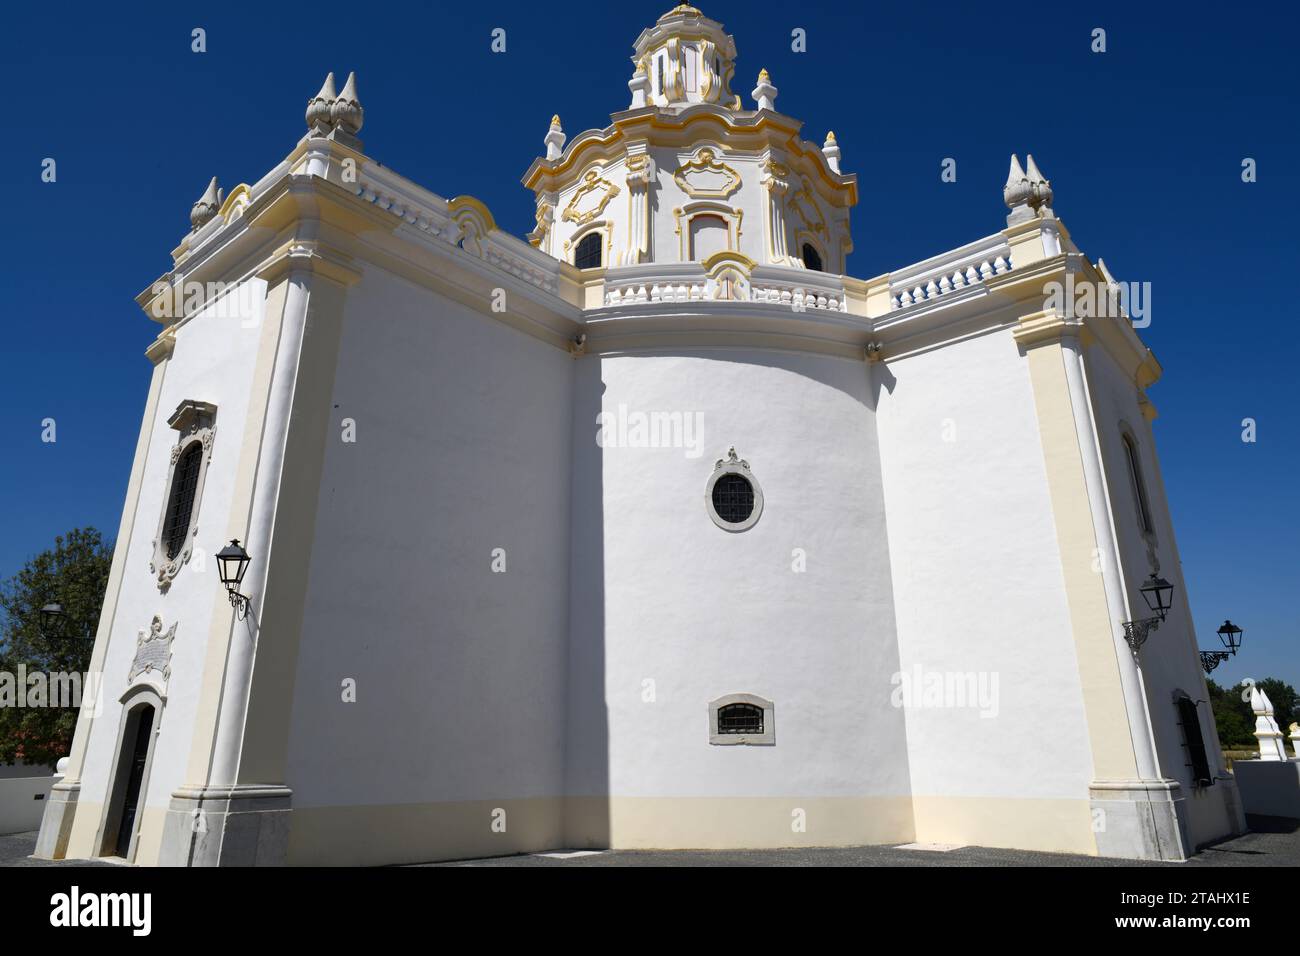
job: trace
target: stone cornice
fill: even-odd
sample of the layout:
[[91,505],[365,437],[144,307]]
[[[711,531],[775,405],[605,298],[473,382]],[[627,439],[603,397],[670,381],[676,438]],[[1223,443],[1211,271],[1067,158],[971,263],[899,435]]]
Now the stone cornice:
[[1037,302],[1040,309],[1022,314],[1014,337],[1024,348],[1031,348],[1046,342],[1058,341],[1067,336],[1078,336],[1083,346],[1096,344],[1103,348],[1138,389],[1144,389],[1155,383],[1162,374],[1161,366],[1150,349],[1144,345],[1129,321],[1121,316],[1110,317],[1102,316],[1066,317],[1054,309],[1045,309],[1049,295],[1046,287],[1051,283],[1059,283],[1063,288],[1068,274],[1082,275],[1087,281],[1101,281],[1101,275],[1084,256],[1076,253],[1064,253],[1030,265],[1023,272],[1016,270],[985,283],[991,292],[1006,296],[1019,303]]
[[572,138],[557,160],[535,159],[521,179],[525,187],[537,192],[556,191],[560,184],[575,178],[586,165],[597,159],[609,161],[624,154],[628,142],[648,142],[681,145],[698,140],[713,126],[713,135],[734,149],[753,150],[775,147],[797,155],[815,175],[819,193],[839,207],[853,207],[858,200],[856,175],[834,173],[822,152],[815,144],[800,139],[801,122],[779,113],[764,110],[738,113],[712,104],[699,104],[677,112],[669,112],[650,107],[613,114],[612,124],[604,129],[589,129]]

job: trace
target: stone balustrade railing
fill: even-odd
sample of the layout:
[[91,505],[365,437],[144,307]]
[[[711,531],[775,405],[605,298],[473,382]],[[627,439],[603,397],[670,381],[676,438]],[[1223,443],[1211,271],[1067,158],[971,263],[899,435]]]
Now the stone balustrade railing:
[[979,284],[991,277],[1010,271],[1012,267],[1010,249],[1004,236],[997,234],[889,274],[891,309],[902,309],[919,302],[934,299],[957,290]]
[[755,268],[748,282],[734,286],[721,295],[718,282],[707,275],[698,263],[650,264],[610,269],[605,278],[604,301],[605,307],[676,302],[747,302],[779,305],[800,311],[807,310],[848,311],[840,277],[821,273],[796,271],[778,267],[762,266]]
[[[357,195],[400,218],[420,231],[454,245],[460,245],[464,235],[461,225],[451,213],[447,201],[433,193],[422,189],[381,167],[367,167],[358,178],[355,189]],[[560,266],[558,261],[513,236],[497,230],[483,237],[481,244],[482,258],[490,264],[536,287],[553,294],[558,293]]]

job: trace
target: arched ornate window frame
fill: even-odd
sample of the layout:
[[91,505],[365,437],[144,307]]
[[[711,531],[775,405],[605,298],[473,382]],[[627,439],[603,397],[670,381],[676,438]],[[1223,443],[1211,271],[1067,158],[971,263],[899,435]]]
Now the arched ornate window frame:
[[585,274],[602,274],[612,261],[613,249],[613,226],[610,220],[596,220],[580,226],[562,243],[566,262],[576,267],[574,260],[578,244],[589,235],[599,232],[604,238],[602,245],[602,265],[598,268],[580,270]]
[[[679,262],[691,262],[691,221],[698,216],[707,215],[721,217],[728,225],[728,248],[724,251],[735,252],[740,251],[740,239],[742,235],[743,210],[734,208],[724,202],[712,200],[695,200],[673,209],[675,230],[679,243]],[[716,251],[713,256],[720,254]]]
[[95,844],[97,857],[111,855],[108,843],[116,844],[118,834],[110,828],[120,816],[125,792],[122,781],[124,749],[132,743],[126,739],[132,713],[147,705],[153,708],[150,742],[141,783],[139,798],[140,803],[126,859],[128,863],[134,860],[144,819],[152,767],[157,750],[157,739],[160,732],[166,698],[152,683],[133,684],[119,699],[122,705],[108,790],[106,794]]
[[[573,244],[573,265],[580,270],[598,269],[603,268],[607,265],[607,254],[606,250],[607,238],[598,231],[588,231],[582,238]],[[583,246],[592,242],[600,259],[596,265],[582,265],[578,263],[577,257]]]
[[807,268],[803,260],[803,247],[806,243],[813,248],[821,259],[822,265],[821,274],[834,274],[830,267],[830,259],[824,242],[811,231],[804,229],[796,229],[795,239],[797,254],[794,258],[797,260],[799,267],[809,271],[818,271]]
[[[750,693],[733,693],[718,698],[708,703],[710,745],[730,745],[775,746],[774,703],[770,700]],[[761,708],[763,712],[763,732],[759,734],[719,734],[719,713],[722,708],[736,703],[743,703]]]
[[[182,402],[168,420],[168,425],[181,434],[172,449],[169,459],[167,480],[164,489],[150,567],[160,591],[166,591],[176,576],[191,557],[198,528],[198,520],[206,474],[211,461],[216,428],[215,423],[216,405],[187,399]],[[178,466],[183,454],[197,443],[202,448],[199,471],[195,486],[194,501],[181,548],[173,558],[168,557],[163,532],[177,477]]]
[[[727,458],[717,460],[714,470],[706,483],[705,494],[706,508],[710,518],[720,529],[732,533],[737,533],[745,531],[753,527],[761,516],[764,504],[764,497],[761,487],[751,471],[749,463],[738,456],[734,447],[730,447]],[[719,479],[728,474],[738,474],[750,482],[754,495],[754,506],[750,515],[745,521],[734,523],[726,521],[718,514],[713,502],[713,490]]]

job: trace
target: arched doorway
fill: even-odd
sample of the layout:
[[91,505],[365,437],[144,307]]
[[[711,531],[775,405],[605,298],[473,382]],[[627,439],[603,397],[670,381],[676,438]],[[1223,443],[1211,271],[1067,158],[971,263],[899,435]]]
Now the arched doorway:
[[116,856],[128,861],[133,857],[136,839],[144,812],[148,780],[161,701],[151,690],[134,693],[125,704],[119,736],[117,761],[105,812],[100,843],[100,856]]

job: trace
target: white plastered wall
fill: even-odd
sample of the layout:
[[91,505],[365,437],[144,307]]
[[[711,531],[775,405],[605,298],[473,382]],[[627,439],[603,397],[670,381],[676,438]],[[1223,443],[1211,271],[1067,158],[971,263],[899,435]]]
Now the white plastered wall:
[[1008,332],[997,331],[873,365],[879,395],[878,418],[901,662],[905,674],[931,680],[974,674],[990,692],[997,678],[996,708],[962,706],[955,696],[906,709],[908,753],[919,840],[1094,853],[1087,798],[1092,765],[1074,642],[1028,364]]
[[[574,416],[574,552],[569,730],[569,842],[575,845],[654,846],[772,846],[907,841],[912,833],[903,714],[889,705],[889,677],[897,668],[888,549],[868,373],[863,362],[738,348],[600,357],[578,363]],[[680,447],[596,447],[597,411],[618,414],[620,404],[629,412],[701,415],[699,457]],[[748,462],[765,498],[762,516],[750,530],[731,534],[712,523],[703,496],[716,462],[732,447]],[[751,693],[775,702],[775,746],[711,746],[708,702],[732,693]],[[793,570],[802,551],[806,571]]]
[[[164,630],[176,625],[166,697],[143,803],[136,863],[155,862],[161,837],[162,818],[174,790],[185,782],[214,602],[225,600],[213,555],[222,548],[229,517],[253,371],[264,315],[266,285],[260,279],[249,279],[245,290],[232,291],[177,327],[175,349],[168,361],[149,446],[135,521],[129,542],[118,541],[115,547],[128,549],[104,667],[103,709],[92,725],[68,857],[98,856],[96,842],[111,784],[121,716],[120,697],[135,683],[161,684],[155,674],[127,684],[140,630],[147,631],[155,613],[162,617]],[[215,440],[197,508],[195,553],[163,594],[149,568],[171,467],[170,454],[179,436],[166,421],[184,399],[208,402],[217,405]]]
[[[560,843],[568,576],[569,430],[573,359],[566,353],[439,294],[367,265],[361,280],[348,290],[295,684],[286,782],[294,793],[288,862],[353,864],[422,860],[553,847]],[[343,702],[343,680],[355,680],[355,703]],[[493,573],[494,549],[504,549],[505,573]],[[343,441],[344,418],[355,422],[355,443]],[[503,830],[493,829],[497,809],[504,811]]]

